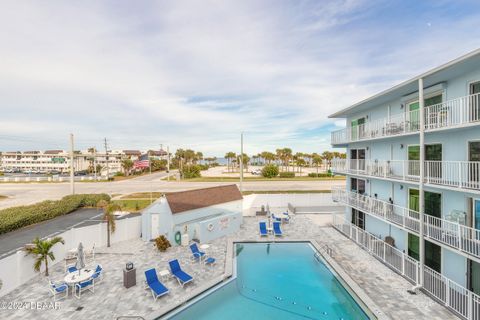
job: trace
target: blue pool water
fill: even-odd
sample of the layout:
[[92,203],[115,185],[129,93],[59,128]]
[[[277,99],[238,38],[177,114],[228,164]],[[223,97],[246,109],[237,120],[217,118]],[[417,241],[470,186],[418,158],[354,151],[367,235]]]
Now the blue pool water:
[[368,317],[328,268],[325,264],[314,257],[314,249],[307,243],[250,243],[236,245],[237,259],[237,278],[169,319],[245,319],[249,320],[260,319],[368,319]]

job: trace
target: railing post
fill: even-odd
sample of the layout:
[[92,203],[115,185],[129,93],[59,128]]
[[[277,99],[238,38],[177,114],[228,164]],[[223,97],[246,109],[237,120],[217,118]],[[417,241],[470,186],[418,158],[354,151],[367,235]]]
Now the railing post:
[[403,253],[402,256],[402,275],[405,275],[405,257]]
[[458,185],[460,187],[462,187],[462,182],[461,184],[462,178],[462,173],[461,166],[461,162],[458,162],[458,174],[459,178]]
[[450,280],[448,279],[445,281],[446,283],[445,289],[446,288],[445,304],[447,307],[450,306]]
[[472,292],[470,291],[466,291],[468,292],[467,299],[468,299],[467,302],[468,309],[467,314],[467,319],[473,319],[473,301]]
[[462,250],[463,250],[463,246],[462,243],[463,242],[461,234],[461,227],[460,223],[457,223],[457,236],[459,245],[459,249]]
[[383,260],[386,261],[386,245],[384,241],[383,244]]

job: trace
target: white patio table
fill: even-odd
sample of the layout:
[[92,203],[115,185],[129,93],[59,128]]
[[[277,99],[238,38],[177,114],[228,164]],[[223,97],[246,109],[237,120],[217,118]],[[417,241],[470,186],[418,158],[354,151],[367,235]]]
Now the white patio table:
[[91,269],[87,268],[88,269],[83,269],[70,273],[65,276],[64,281],[68,286],[73,287],[78,283],[85,281],[92,277],[95,272],[95,269]]

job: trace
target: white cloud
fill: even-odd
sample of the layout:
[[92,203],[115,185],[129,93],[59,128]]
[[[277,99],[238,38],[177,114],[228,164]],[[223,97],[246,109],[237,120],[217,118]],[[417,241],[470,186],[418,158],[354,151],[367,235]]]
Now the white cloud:
[[[162,143],[177,147],[194,147],[210,154],[219,155],[238,146],[238,136],[241,131],[246,131],[247,151],[254,152],[287,144],[303,151],[320,151],[328,146],[329,134],[320,129],[325,126],[339,126],[339,121],[326,118],[329,114],[410,76],[474,48],[477,40],[471,35],[466,40],[461,35],[475,26],[478,18],[472,14],[450,25],[446,19],[428,19],[434,27],[411,32],[406,21],[397,29],[383,28],[378,4],[371,1],[281,1],[192,1],[130,2],[108,1],[87,3],[18,1],[3,2],[0,17],[0,101],[1,110],[0,134],[34,136],[37,148],[64,147],[54,145],[52,138],[65,137],[73,130],[81,145],[87,146],[108,136],[114,148],[154,146]],[[17,140],[2,139],[0,149],[32,148]]]

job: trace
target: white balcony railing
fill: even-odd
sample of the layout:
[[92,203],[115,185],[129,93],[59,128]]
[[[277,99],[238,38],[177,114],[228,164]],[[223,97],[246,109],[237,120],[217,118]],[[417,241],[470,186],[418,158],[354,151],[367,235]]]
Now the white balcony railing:
[[425,130],[432,130],[442,128],[458,126],[473,123],[480,121],[480,94],[476,94],[462,97],[426,107],[425,108]]
[[[341,203],[401,227],[409,231],[416,233],[420,231],[419,224],[420,226],[419,212],[371,197],[342,189],[342,187],[334,187],[332,190],[332,199]],[[475,229],[461,224],[425,214],[424,217],[424,235],[426,239],[430,239],[473,256],[480,258],[480,230]]]
[[[385,178],[393,179],[403,181],[419,181],[420,167],[420,162],[415,160],[378,160],[348,159],[332,159],[332,170],[337,173],[354,174]],[[459,188],[480,190],[480,161],[425,161],[424,166],[425,183]]]
[[367,122],[363,124],[339,130],[332,132],[332,144],[345,143],[371,139],[375,138],[391,136],[415,132],[419,130],[419,111],[415,110],[389,117]]
[[[356,126],[350,127],[332,132],[331,139],[331,144],[341,144],[358,141],[405,134],[419,131],[420,127],[419,121],[420,117],[419,110],[415,110],[385,118],[372,121]],[[424,124],[425,130],[432,130],[462,126],[480,122],[480,94],[474,94],[432,105],[424,108],[425,117]]]
[[[376,258],[413,283],[418,283],[418,279],[420,272],[419,262],[406,254],[369,233],[352,224],[339,215],[333,215],[333,219],[332,226],[371,254]],[[424,281],[423,288],[427,293],[440,301],[447,307],[464,319],[472,320],[476,320],[480,319],[480,297],[476,294],[432,269],[424,265],[423,277]]]

